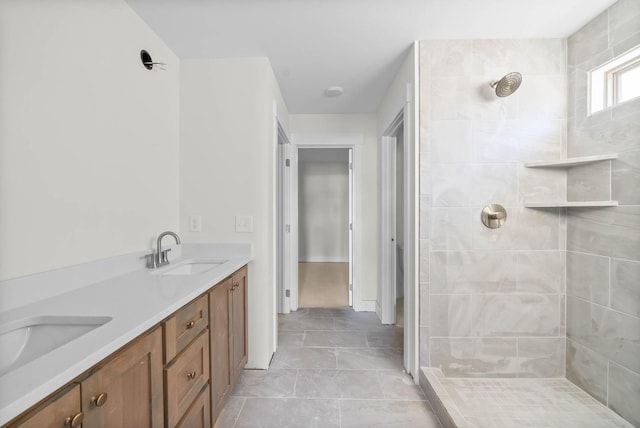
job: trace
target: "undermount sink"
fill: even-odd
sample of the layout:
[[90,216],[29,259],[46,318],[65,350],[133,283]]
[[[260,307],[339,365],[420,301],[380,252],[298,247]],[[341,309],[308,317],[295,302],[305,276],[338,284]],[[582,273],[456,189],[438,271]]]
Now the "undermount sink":
[[199,275],[219,266],[227,262],[229,260],[213,260],[208,259],[204,260],[186,260],[166,267],[152,273],[159,275]]
[[0,376],[50,352],[71,341],[111,321],[112,317],[92,316],[38,316],[18,320],[0,325]]

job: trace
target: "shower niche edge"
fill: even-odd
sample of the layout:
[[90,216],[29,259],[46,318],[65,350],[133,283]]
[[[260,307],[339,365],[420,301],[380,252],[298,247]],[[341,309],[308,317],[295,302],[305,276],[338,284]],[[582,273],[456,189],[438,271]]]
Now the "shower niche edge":
[[[592,164],[597,162],[614,160],[618,158],[618,153],[608,153],[608,154],[585,156],[568,158],[563,160],[555,161],[542,161],[523,163],[526,168],[563,168],[568,169],[572,167]],[[524,201],[523,206],[529,208],[547,208],[570,207],[578,208],[599,207],[609,207],[618,206],[618,201],[612,200],[597,200],[575,201],[568,201]]]

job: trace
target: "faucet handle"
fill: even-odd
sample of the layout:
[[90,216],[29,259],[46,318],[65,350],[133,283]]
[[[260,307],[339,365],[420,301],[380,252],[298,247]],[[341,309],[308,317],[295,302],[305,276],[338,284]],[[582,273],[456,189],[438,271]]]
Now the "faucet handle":
[[156,260],[156,256],[155,252],[151,252],[153,253],[147,254],[145,255],[146,263],[146,267],[150,269],[155,269],[157,266]]
[[171,252],[171,248],[167,248],[169,249],[163,250],[161,251],[160,256],[160,264],[167,264],[168,262],[168,258],[167,254],[170,250]]

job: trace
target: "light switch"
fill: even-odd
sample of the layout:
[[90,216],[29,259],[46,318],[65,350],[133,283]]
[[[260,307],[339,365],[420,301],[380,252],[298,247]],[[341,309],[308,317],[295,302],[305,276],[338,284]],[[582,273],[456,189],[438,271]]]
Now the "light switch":
[[235,216],[235,231],[239,233],[253,233],[253,216]]
[[189,231],[192,232],[201,232],[201,216],[197,215],[192,215],[190,216],[189,217]]

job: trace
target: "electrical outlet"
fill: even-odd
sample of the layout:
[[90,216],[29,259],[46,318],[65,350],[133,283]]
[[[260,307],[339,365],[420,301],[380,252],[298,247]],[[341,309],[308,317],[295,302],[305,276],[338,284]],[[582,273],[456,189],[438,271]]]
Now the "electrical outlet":
[[197,215],[192,215],[190,216],[189,217],[189,231],[192,232],[201,232],[201,216]]
[[253,216],[235,216],[235,231],[239,233],[253,233]]

